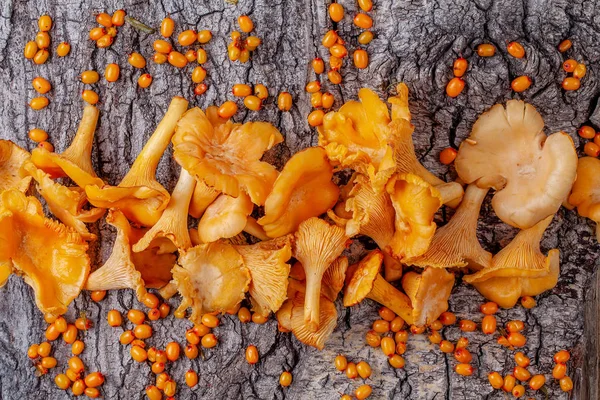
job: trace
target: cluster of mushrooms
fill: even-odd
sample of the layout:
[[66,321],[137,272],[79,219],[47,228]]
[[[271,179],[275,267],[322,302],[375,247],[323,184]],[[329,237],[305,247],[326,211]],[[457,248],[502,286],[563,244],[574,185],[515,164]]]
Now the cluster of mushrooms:
[[[514,100],[494,106],[476,121],[470,137],[461,144],[455,164],[459,180],[447,184],[423,167],[415,155],[407,86],[399,83],[396,95],[388,99],[392,110],[370,89],[359,90],[359,101],[348,101],[336,112],[328,113],[319,129],[319,145],[294,154],[281,171],[261,160],[265,152],[284,140],[280,132],[268,122],[237,123],[220,118],[215,107],[188,109],[188,101],[174,97],[165,115],[124,178],[117,186],[108,185],[94,172],[90,157],[99,112],[88,104],[71,145],[61,155],[37,147],[31,154],[9,141],[0,141],[0,286],[15,272],[33,288],[40,311],[60,316],[81,290],[133,289],[140,300],[148,288],[156,288],[165,299],[180,294],[179,312],[190,308],[190,320],[199,325],[203,314],[233,311],[248,295],[254,311],[262,315],[276,313],[280,330],[292,331],[301,342],[321,349],[337,324],[335,301],[343,288],[343,306],[353,306],[367,297],[388,307],[410,324],[420,326],[433,322],[446,309],[457,271],[484,296],[504,307],[512,307],[522,295],[535,296],[555,286],[559,275],[559,251],[553,248],[545,257],[540,250],[540,239],[562,203],[577,206],[580,214],[600,222],[600,160],[589,158],[578,160],[571,137],[561,132],[545,136],[542,119],[533,106]],[[521,230],[496,256],[482,249],[476,234],[481,204],[493,188],[492,208],[502,221]],[[97,238],[86,227],[106,215],[106,222],[117,230],[112,253],[103,265],[91,272],[87,243]],[[172,141],[174,158],[181,167],[179,179],[171,194],[154,178],[158,162]],[[353,266],[342,253],[357,235],[369,236],[378,246]],[[443,205],[457,209],[448,223],[439,229],[433,218]],[[38,198],[26,195],[33,179],[49,210],[60,222],[47,218]],[[335,171],[348,168],[354,171],[350,181],[341,187],[333,182]],[[198,223],[188,230],[188,214]],[[401,279],[401,290],[389,282]]]

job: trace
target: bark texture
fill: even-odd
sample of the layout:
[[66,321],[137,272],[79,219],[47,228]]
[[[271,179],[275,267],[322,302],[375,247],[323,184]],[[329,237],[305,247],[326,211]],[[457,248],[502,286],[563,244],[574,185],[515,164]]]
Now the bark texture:
[[[74,135],[83,107],[79,96],[84,87],[77,76],[87,68],[103,72],[107,63],[116,62],[121,66],[121,78],[115,83],[100,82],[93,87],[100,95],[101,116],[93,154],[96,171],[112,185],[120,181],[162,116],[172,96],[181,95],[202,108],[229,99],[233,83],[264,83],[272,95],[261,112],[239,111],[236,121],[265,120],[276,124],[286,140],[266,157],[280,168],[292,153],[317,142],[317,135],[305,122],[311,106],[303,85],[315,78],[307,65],[316,55],[328,60],[328,51],[319,44],[324,33],[335,28],[354,50],[359,30],[350,22],[357,9],[356,0],[341,0],[347,12],[342,22],[333,25],[327,15],[328,2],[313,0],[240,0],[236,5],[221,1],[164,0],[160,1],[3,0],[0,4],[0,138],[11,139],[29,150],[35,145],[27,139],[27,130],[37,127],[47,130],[58,152],[65,149]],[[368,70],[357,71],[346,58],[342,86],[331,86],[323,75],[323,86],[336,95],[336,108],[345,100],[356,98],[357,89],[367,85],[385,97],[398,81],[405,81],[410,87],[416,149],[426,167],[449,180],[455,176],[451,167],[440,166],[437,157],[442,148],[459,145],[480,113],[496,103],[519,97],[535,105],[544,117],[548,133],[565,130],[581,151],[584,147],[575,129],[588,120],[600,126],[597,77],[600,58],[600,22],[597,1],[477,0],[396,1],[376,0],[373,13],[375,38],[366,48],[371,58]],[[467,379],[454,374],[455,358],[438,352],[423,335],[410,337],[406,369],[392,370],[381,350],[364,347],[364,334],[377,316],[377,305],[368,301],[347,310],[338,305],[339,324],[323,352],[305,347],[289,334],[279,333],[273,320],[265,325],[241,325],[237,318],[225,317],[215,331],[221,343],[193,362],[183,358],[167,371],[178,381],[178,399],[336,399],[360,385],[334,370],[333,357],[340,352],[355,361],[365,359],[372,365],[373,399],[504,399],[505,394],[491,389],[486,374],[493,370],[508,374],[514,366],[513,353],[496,344],[496,338],[479,333],[467,334],[477,372]],[[498,313],[499,324],[515,318],[526,321],[528,342],[525,351],[532,359],[531,371],[547,374],[549,399],[568,399],[551,379],[552,355],[561,348],[573,349],[569,370],[576,386],[574,398],[578,398],[583,361],[597,356],[584,346],[584,301],[597,265],[600,248],[594,237],[593,224],[562,208],[543,238],[543,250],[558,247],[561,252],[561,275],[558,287],[538,297],[538,307],[528,311],[520,307]],[[65,370],[71,348],[58,340],[54,346],[59,366],[40,380],[25,353],[30,343],[42,341],[46,324],[34,304],[32,290],[14,275],[0,292],[0,399],[62,399],[70,397],[54,385],[53,376]],[[144,388],[155,381],[148,365],[132,361],[127,347],[119,345],[120,328],[107,327],[107,310],[141,308],[130,290],[112,291],[102,303],[93,303],[86,292],[73,303],[67,315],[73,321],[83,310],[96,326],[82,336],[87,348],[81,356],[89,371],[101,370],[107,377],[102,392],[106,399],[142,399]],[[210,29],[215,37],[206,47],[209,91],[194,98],[189,65],[184,71],[151,62],[153,41],[159,37],[124,25],[110,49],[97,49],[88,38],[89,29],[96,27],[94,12],[113,11],[124,7],[129,15],[156,28],[167,13],[177,22],[176,34],[184,29]],[[23,58],[23,45],[37,33],[37,18],[45,12],[53,16],[52,49],[63,40],[72,43],[71,54],[63,59],[52,54],[48,62],[40,67]],[[247,64],[230,63],[225,52],[230,35],[240,14],[250,15],[263,42]],[[487,250],[496,252],[514,236],[515,230],[498,221],[487,201],[483,208],[478,236]],[[458,282],[451,299],[451,309],[461,318],[482,319],[477,310],[483,299],[473,288]],[[152,324],[156,334],[147,343],[162,349],[171,340],[182,342],[189,322],[170,318]],[[568,57],[587,63],[588,74],[577,92],[562,92],[560,83],[565,75],[560,64]],[[443,88],[452,75],[451,63],[459,54],[469,60],[466,89],[456,100],[447,97]],[[97,266],[110,254],[114,232],[102,222],[91,229],[99,238],[90,248]],[[26,105],[36,95],[30,81],[39,74],[52,82],[49,108],[35,112]],[[140,72],[127,64],[127,53],[137,50],[149,60],[145,70],[155,76],[151,88],[143,90],[135,85]],[[158,177],[171,191],[179,169],[168,150],[159,167]],[[274,103],[278,92],[285,90],[294,94],[294,105],[290,113],[280,113]],[[510,81],[521,74],[531,76],[534,85],[522,95],[511,92]],[[523,44],[528,55],[523,60],[510,57],[504,49],[511,39]],[[244,349],[250,344],[257,344],[262,362],[251,367],[244,361]],[[474,50],[482,41],[497,45],[496,57],[479,59]],[[200,372],[200,383],[192,390],[184,386],[183,375],[190,367]],[[293,386],[282,390],[277,379],[284,369],[293,372]],[[570,37],[575,45],[565,56],[557,51],[558,42]],[[456,326],[444,329],[443,337],[454,341],[462,335]],[[355,257],[364,246],[358,242],[350,249]]]

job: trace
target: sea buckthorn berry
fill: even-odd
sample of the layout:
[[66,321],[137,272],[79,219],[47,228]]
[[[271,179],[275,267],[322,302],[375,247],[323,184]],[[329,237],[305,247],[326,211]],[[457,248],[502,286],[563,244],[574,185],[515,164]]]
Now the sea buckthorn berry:
[[466,348],[463,348],[455,350],[454,355],[455,359],[459,362],[462,363],[470,363],[472,360],[472,354]]
[[85,367],[84,366],[83,362],[79,357],[75,356],[71,357],[68,361],[68,365],[70,369],[77,373],[79,373],[83,371]]
[[173,34],[175,26],[174,20],[169,17],[167,17],[162,20],[160,27],[160,32],[163,37],[168,38]]
[[372,0],[358,0],[358,4],[362,11],[368,12],[371,11],[373,7],[373,3]]
[[566,350],[559,350],[554,356],[554,358],[553,358],[556,363],[560,363],[564,364],[567,363],[570,358],[570,353]]
[[457,156],[457,150],[453,148],[449,147],[441,151],[439,157],[441,163],[445,165],[449,165],[449,164],[453,163]]
[[78,379],[73,382],[71,389],[74,396],[79,396],[83,394],[86,388],[85,384],[83,379]]
[[497,343],[504,347],[511,347],[511,344],[510,344],[505,336],[501,336],[497,339]]
[[85,388],[84,393],[88,398],[96,398],[100,397],[100,391],[96,388],[87,387],[89,388]]
[[147,314],[149,320],[154,321],[155,321],[161,318],[161,314],[158,308],[154,308],[150,310],[149,310]]
[[252,94],[252,89],[249,85],[245,84],[234,84],[232,90],[232,94],[237,97],[244,97],[248,96]]
[[504,384],[504,380],[501,375],[497,372],[490,372],[488,375],[488,379],[490,384],[494,389],[498,389],[502,388]]
[[39,356],[38,353],[39,345],[37,344],[31,344],[27,351],[27,354],[30,359],[34,359],[38,357]]
[[43,357],[41,361],[41,365],[45,368],[47,369],[51,369],[55,367],[57,365],[57,361],[56,358],[49,356],[47,357]]
[[522,385],[517,385],[513,388],[512,393],[513,397],[518,398],[522,397],[525,393],[525,387]]
[[120,336],[120,340],[119,338],[120,343],[124,345],[129,344],[133,341],[135,337],[132,330],[125,330]]
[[360,386],[355,390],[355,396],[358,400],[362,400],[366,399],[371,395],[372,391],[372,389],[370,385],[365,384]]
[[39,143],[38,144],[37,148],[43,148],[48,151],[51,152],[55,151],[54,150],[54,146],[50,143],[46,141],[44,141]]
[[156,362],[156,357],[157,349],[154,347],[152,347],[147,350],[148,360],[151,362]]
[[76,340],[72,345],[72,350],[71,350],[73,355],[80,355],[83,351],[85,347],[85,346],[84,342],[80,340]]
[[179,358],[180,354],[180,347],[178,343],[176,342],[172,342],[168,343],[165,349],[166,355],[168,360],[173,362],[177,360]]
[[165,303],[162,303],[159,307],[160,315],[161,313],[161,318],[165,318],[169,315],[170,309],[170,308],[169,304]]
[[498,305],[494,302],[488,302],[486,303],[485,303],[480,306],[480,310],[483,314],[488,315],[492,315],[498,312]]
[[218,341],[215,335],[211,333],[208,334],[203,336],[201,340],[201,343],[202,347],[207,348],[211,348],[215,347],[218,343]]
[[47,60],[49,58],[49,54],[48,50],[44,49],[39,49],[35,54],[33,58],[34,63],[38,65],[44,64]]
[[306,92],[311,93],[315,93],[319,91],[321,87],[320,82],[316,81],[312,81],[308,83],[307,84],[305,88]]
[[45,32],[49,31],[51,29],[52,25],[52,18],[48,15],[42,15],[38,20],[38,27],[40,31]]
[[559,382],[561,390],[564,392],[568,392],[572,390],[573,388],[573,383],[570,377],[568,376],[564,376],[566,377],[561,378]]
[[254,95],[259,98],[259,99],[264,100],[269,96],[268,90],[266,86],[262,84],[258,84],[254,85]]
[[474,369],[470,364],[460,363],[462,364],[457,364],[455,367],[455,372],[460,375],[465,376],[470,376],[474,373]]
[[99,38],[96,42],[97,47],[100,48],[106,48],[113,44],[114,38],[111,34],[106,34]]
[[494,56],[496,50],[494,45],[490,44],[479,44],[477,48],[477,52],[480,57],[490,57]]
[[317,57],[312,60],[311,65],[313,69],[316,74],[320,74],[324,72],[324,62],[321,58]]
[[199,344],[200,342],[200,336],[199,336],[195,333],[193,329],[188,329],[186,332],[185,336],[187,341],[192,344]]
[[143,311],[135,309],[132,309],[128,311],[127,316],[128,320],[134,324],[137,325],[142,324],[145,320],[145,315]]
[[49,356],[52,348],[49,342],[43,342],[39,344],[38,349],[38,356],[42,357],[46,357]]
[[172,50],[172,45],[168,42],[164,40],[160,39],[154,41],[153,46],[154,50],[159,53],[167,54],[171,52]]
[[80,79],[84,84],[93,84],[97,83],[99,79],[99,73],[93,70],[87,70],[89,71],[85,71],[81,74]]
[[408,331],[404,330],[402,330],[400,331],[395,333],[394,338],[395,342],[397,343],[402,342],[406,343],[408,341],[408,337],[409,337]]
[[565,39],[559,44],[558,49],[561,53],[563,53],[570,49],[572,47],[572,43],[571,40],[567,39]]
[[65,375],[69,378],[68,379],[73,382],[77,381],[81,377],[81,373],[77,373],[69,368],[65,371]]
[[195,50],[189,49],[185,54],[185,56],[188,61],[188,62],[192,62],[196,60],[197,58],[197,54]]
[[347,378],[352,379],[353,379],[357,378],[358,374],[357,367],[356,369],[356,364],[352,362],[349,362],[347,366],[345,370],[345,371]]
[[103,290],[101,291],[92,291],[90,295],[91,299],[95,302],[98,302],[104,299],[107,293],[107,292]]
[[532,79],[527,76],[523,75],[516,78],[511,82],[511,86],[512,90],[518,93],[522,92],[526,90],[530,87],[532,82],[531,80]]
[[192,388],[193,387],[197,385],[198,381],[198,375],[195,371],[191,370],[188,370],[185,375],[185,381],[188,387]]
[[343,19],[344,13],[344,8],[341,4],[337,3],[331,3],[328,8],[328,12],[330,17],[332,21],[337,22],[335,23],[339,22]]
[[40,110],[48,106],[49,102],[49,100],[45,97],[36,97],[31,100],[29,104],[32,109],[36,110]]
[[458,57],[454,62],[453,65],[453,73],[455,77],[462,77],[465,73],[468,67],[468,63],[467,60],[462,57]]
[[254,29],[254,25],[252,20],[249,16],[245,15],[242,15],[238,17],[237,21],[240,28],[242,32],[249,33]]
[[396,318],[396,314],[391,310],[388,308],[384,306],[383,306],[379,308],[378,313],[381,318],[382,319],[386,321],[390,322]]
[[329,48],[336,44],[338,37],[337,33],[335,31],[331,30],[324,35],[324,36],[322,40],[322,45],[327,48]]
[[24,57],[27,59],[33,59],[36,54],[38,51],[38,47],[35,41],[31,41],[27,42],[24,48]]
[[195,83],[201,83],[205,79],[207,74],[206,70],[202,67],[198,66],[193,69],[192,74],[192,81]]
[[44,130],[37,128],[30,130],[28,133],[29,138],[33,141],[37,143],[39,143],[47,140],[48,138],[48,134]]
[[205,44],[209,42],[212,38],[212,32],[209,30],[202,30],[198,32],[197,37],[197,41],[201,44]]
[[71,382],[68,377],[64,374],[57,374],[55,378],[55,382],[56,386],[60,389],[65,390],[69,388],[71,384]]
[[248,36],[248,37],[245,42],[246,44],[246,48],[250,51],[254,51],[261,43],[262,42],[261,39],[255,36]]
[[71,47],[69,43],[65,42],[61,42],[57,47],[56,50],[56,54],[60,57],[64,57],[68,55],[70,51]]
[[361,69],[367,68],[369,61],[368,53],[366,52],[367,51],[362,49],[358,49],[354,51],[353,56],[354,65],[358,68]]
[[197,95],[201,95],[207,91],[208,87],[205,83],[201,83],[201,84],[196,85],[194,89],[194,94]]
[[516,347],[522,347],[526,345],[527,340],[525,336],[518,332],[511,332],[507,337],[508,342],[513,346]]
[[390,325],[388,321],[384,320],[377,320],[373,322],[372,326],[372,330],[373,330],[378,333],[385,333],[389,331]]
[[509,321],[506,325],[506,329],[509,333],[522,331],[525,327],[523,321],[515,320],[511,320],[513,321]]
[[526,369],[525,368],[520,366],[516,366],[513,371],[513,376],[518,380],[522,382],[528,381],[531,377],[531,373]]
[[600,146],[593,142],[587,142],[584,146],[584,150],[585,154],[591,157],[598,157],[600,154]]
[[406,352],[406,348],[407,346],[405,342],[398,342],[397,344],[396,342],[396,346],[395,350],[396,354],[398,354],[402,355]]
[[49,81],[43,78],[38,76],[38,77],[34,78],[32,82],[33,87],[38,93],[43,94],[48,93],[51,89],[51,85]]
[[576,60],[572,59],[567,59],[567,60],[563,62],[562,66],[564,71],[568,73],[572,73],[575,69],[577,65],[578,64]]
[[574,77],[567,77],[563,80],[562,84],[562,88],[567,91],[572,91],[577,90],[579,89],[581,84],[579,79],[578,79]]
[[164,390],[163,391],[165,395],[171,397],[175,395],[176,389],[176,382],[175,382],[172,380],[168,380],[165,384]]
[[91,388],[95,388],[102,385],[104,383],[105,379],[102,373],[98,372],[92,372],[85,377],[84,381],[87,387]]
[[372,347],[379,347],[381,342],[381,338],[375,331],[371,330],[367,332],[365,336],[365,340],[368,345]]
[[539,375],[535,375],[530,379],[529,383],[529,387],[533,390],[539,390],[545,383],[545,377],[544,375],[538,374]]
[[393,332],[397,332],[401,330],[405,325],[405,321],[400,317],[399,316],[395,316],[393,320],[390,323],[390,330]]
[[443,340],[440,344],[440,350],[445,353],[449,353],[453,352],[455,347],[454,344],[446,340]]
[[167,59],[170,64],[178,68],[182,68],[186,66],[188,62],[187,58],[181,53],[176,51],[171,51],[168,55]]
[[353,19],[353,23],[358,27],[364,29],[369,29],[373,26],[373,22],[371,17],[369,15],[362,13],[357,13]]
[[410,328],[410,332],[415,335],[424,333],[426,329],[425,325],[421,326],[411,325]]
[[90,329],[93,325],[92,321],[89,319],[85,317],[81,317],[77,319],[76,318],[75,325],[78,330],[86,330]]
[[437,344],[441,343],[442,339],[442,337],[440,333],[438,331],[434,330],[433,330],[428,337],[430,342],[433,344]]
[[357,367],[357,371],[360,377],[364,379],[368,379],[371,375],[372,371],[370,366],[367,362],[363,361],[361,361],[355,366]]
[[50,35],[46,32],[38,32],[36,35],[35,40],[36,43],[39,49],[47,49],[50,45]]
[[585,65],[586,64],[578,63],[575,68],[573,72],[573,78],[581,80],[583,77],[585,77],[587,69]]
[[310,103],[311,101],[311,106],[314,108],[320,108],[322,105],[322,93],[320,92],[316,92],[311,94]]
[[245,107],[249,109],[250,110],[256,111],[260,109],[262,104],[262,102],[257,96],[251,95],[246,97],[245,97],[243,102],[244,102]]
[[291,373],[287,371],[285,371],[281,373],[279,380],[280,385],[283,387],[287,387],[291,385],[292,381],[293,378]]
[[146,395],[149,400],[162,400],[162,394],[160,390],[155,386],[151,385],[147,387],[145,391]]
[[343,58],[347,56],[348,52],[345,46],[341,44],[335,44],[329,48],[330,54],[335,57],[339,58]]
[[107,34],[107,33],[105,29],[101,27],[97,27],[90,30],[89,34],[89,38],[94,41],[96,41],[100,39],[102,37]]
[[[218,110],[218,114],[221,118],[228,119],[230,118],[237,112],[238,108],[237,104],[233,101],[226,101],[220,106]],[[214,316],[210,314],[205,314],[202,318],[202,323],[212,328],[218,326],[218,319]],[[214,319],[217,319],[216,325],[212,326],[207,324],[213,324]],[[205,323],[205,316],[207,321]]]
[[117,36],[117,29],[115,27],[111,27],[106,30],[107,31],[107,35],[111,36],[113,38]]
[[144,324],[140,324],[135,327],[133,331],[134,332],[134,336],[139,339],[146,339],[151,337],[152,335],[152,328],[150,325]]
[[594,139],[596,135],[596,133],[593,127],[587,126],[583,126],[579,128],[578,133],[582,138],[589,139]]
[[106,66],[104,74],[105,79],[109,82],[113,82],[117,81],[120,75],[120,68],[118,64],[112,63]]
[[61,333],[65,332],[67,329],[68,324],[64,317],[62,316],[60,316],[55,320],[54,325],[57,331]]
[[514,357],[516,364],[524,368],[528,367],[530,364],[530,358],[526,356],[523,352],[517,352]]
[[280,110],[285,112],[290,110],[292,106],[293,100],[291,94],[287,92],[281,92],[278,97],[277,103]]
[[327,92],[322,94],[322,105],[323,109],[328,109],[332,107],[334,103],[335,99],[332,93]]
[[141,69],[145,67],[146,65],[146,61],[144,57],[140,54],[136,52],[132,52],[128,57],[128,60],[129,64],[136,68]]
[[393,338],[387,337],[383,337],[381,340],[380,346],[383,352],[386,356],[391,357],[396,351],[396,343]]
[[120,326],[122,322],[122,318],[120,312],[116,310],[110,310],[107,315],[107,319],[108,323],[111,327],[115,327]]
[[138,362],[143,362],[147,360],[147,354],[146,350],[139,346],[133,346],[131,347],[130,352],[132,359],[133,359]]
[[196,31],[192,30],[185,30],[178,35],[178,41],[181,46],[189,46],[193,44],[197,39],[197,35]]
[[196,344],[188,344],[184,349],[184,353],[187,358],[190,359],[195,359],[197,358],[199,354],[199,350]]
[[566,374],[567,368],[565,364],[561,363],[556,363],[552,371],[552,375],[554,378],[559,380],[563,378]]
[[524,308],[529,309],[530,309],[536,306],[536,301],[533,297],[529,296],[523,296],[521,299],[521,304]]
[[476,330],[476,323],[470,320],[461,320],[459,323],[459,329],[464,332],[472,332]]
[[314,110],[309,114],[307,119],[309,124],[309,125],[314,127],[322,125],[324,116],[324,112],[321,110]]
[[154,355],[155,361],[155,362],[159,362],[166,363],[168,360],[167,356],[166,351],[160,350],[156,350]]
[[347,367],[348,363],[346,357],[340,354],[339,356],[338,354],[334,360],[334,362],[335,368],[339,371],[344,371]]
[[405,362],[404,358],[401,355],[395,354],[388,358],[389,365],[390,364],[393,368],[400,369],[398,368],[402,368],[405,366]]
[[199,49],[195,51],[197,55],[196,60],[198,64],[202,64],[206,63],[208,59],[207,52],[203,49]]
[[125,10],[121,9],[119,9],[113,13],[112,18],[111,16],[111,21],[114,26],[123,26],[125,22],[125,18],[126,14]]
[[[269,316],[267,315],[263,315],[259,313],[256,312],[252,314],[252,322],[256,324],[263,324],[267,322],[269,318]],[[257,97],[261,98],[258,96],[257,96]]]
[[469,342],[468,338],[462,337],[458,339],[458,340],[455,347],[457,349],[465,348],[468,346]]
[[112,26],[112,18],[109,14],[105,13],[98,13],[96,16],[96,22],[101,25],[107,28],[113,27]]
[[520,43],[512,41],[514,42],[510,42],[507,46],[507,50],[510,55],[516,58],[523,58],[525,55],[525,49]]
[[496,332],[496,328],[497,324],[496,318],[492,315],[487,315],[483,318],[482,322],[481,327],[483,333],[488,334],[492,334]]
[[370,31],[365,31],[361,33],[358,38],[358,42],[363,45],[367,45],[368,44],[373,40],[374,36],[374,34]]
[[454,77],[448,83],[446,87],[446,93],[449,97],[454,98],[458,96],[463,90],[465,86],[465,82],[462,78]]

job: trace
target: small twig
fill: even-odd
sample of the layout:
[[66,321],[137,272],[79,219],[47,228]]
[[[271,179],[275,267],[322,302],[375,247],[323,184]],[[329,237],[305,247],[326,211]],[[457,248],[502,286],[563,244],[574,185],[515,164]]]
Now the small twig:
[[149,34],[153,33],[157,30],[133,18],[128,16],[127,18],[126,16],[126,21],[135,28]]

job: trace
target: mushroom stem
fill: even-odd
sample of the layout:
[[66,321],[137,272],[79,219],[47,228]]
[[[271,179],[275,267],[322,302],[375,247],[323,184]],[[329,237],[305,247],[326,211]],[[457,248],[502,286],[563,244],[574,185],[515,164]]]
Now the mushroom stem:
[[318,331],[320,320],[320,313],[319,309],[320,305],[320,297],[322,278],[327,266],[316,266],[312,265],[305,269],[306,275],[306,287],[304,309],[304,319],[311,331],[314,332]]
[[163,299],[167,300],[174,296],[178,291],[177,284],[173,281],[171,281],[159,290],[159,294]]
[[[98,109],[92,105],[87,105],[84,109],[82,117],[77,131],[73,140],[68,148],[62,153],[62,157],[78,165],[83,170],[93,177],[97,177],[92,165],[91,159],[91,155],[94,137],[95,132],[99,115]],[[75,182],[79,187],[84,187],[85,182]]]
[[153,240],[158,237],[167,237],[179,249],[189,249],[192,245],[187,225],[187,219],[189,206],[196,183],[195,178],[182,168],[180,174],[178,181],[171,196],[167,207],[158,221],[133,247],[133,252],[140,252],[148,248]]
[[131,168],[119,185],[121,187],[129,187],[142,185],[149,181],[154,181],[156,169],[161,158],[167,148],[174,133],[179,120],[188,107],[188,101],[180,97],[174,97],[171,102],[166,113],[154,132],[145,145],[133,164]]
[[248,215],[246,224],[244,228],[244,231],[249,234],[263,241],[266,241],[272,239],[268,236],[267,236],[262,226],[258,223],[256,219]]
[[407,323],[412,324],[412,308],[410,300],[405,294],[401,292],[384,279],[379,273],[377,275],[373,283],[373,287],[371,291],[366,297],[369,298],[390,309],[403,318]]
[[444,183],[434,186],[440,193],[442,197],[442,203],[450,206],[454,208],[459,205],[464,195],[464,191],[463,186],[456,182],[451,182],[449,183]]

